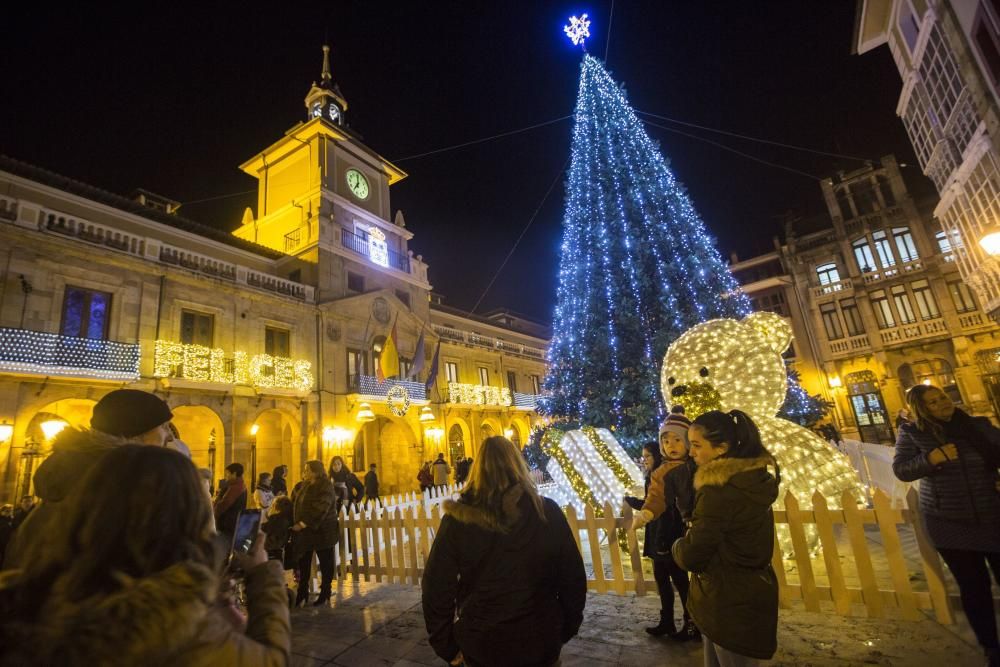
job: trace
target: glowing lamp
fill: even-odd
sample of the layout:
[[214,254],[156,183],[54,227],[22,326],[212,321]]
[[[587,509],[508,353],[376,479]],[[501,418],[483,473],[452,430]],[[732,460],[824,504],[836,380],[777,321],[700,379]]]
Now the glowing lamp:
[[838,376],[830,376],[828,379],[829,386],[834,389],[842,387],[842,379]]
[[429,406],[425,406],[421,409],[419,417],[419,421],[423,423],[431,422],[435,421],[435,417],[430,407]]
[[931,379],[929,378],[922,380],[922,384],[929,386],[931,385]]
[[64,419],[52,419],[44,421],[40,425],[40,427],[46,440],[52,440],[64,429],[69,425]]
[[440,427],[433,427],[425,429],[425,436],[433,441],[436,441],[442,438],[444,434],[444,429]]
[[508,439],[512,439],[514,435],[514,430],[511,428],[508,428],[504,429],[504,436]]
[[13,425],[9,424],[5,421],[2,423],[0,423],[0,443],[9,441],[12,437],[13,433]]
[[258,432],[259,432],[259,425],[255,423],[251,426],[250,430],[250,434],[252,437],[256,437]]
[[1000,225],[994,225],[988,229],[984,235],[979,240],[979,245],[988,255],[995,256],[1000,255]]
[[369,403],[364,402],[359,405],[359,409],[355,419],[359,422],[364,423],[374,421],[376,418],[374,412],[373,412]]

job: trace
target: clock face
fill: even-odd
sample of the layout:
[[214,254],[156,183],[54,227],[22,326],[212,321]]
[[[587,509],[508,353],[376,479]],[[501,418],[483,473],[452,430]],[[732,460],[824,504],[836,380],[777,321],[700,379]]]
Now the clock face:
[[331,103],[328,109],[328,113],[330,120],[339,123],[341,115],[340,109],[336,105]]
[[346,173],[346,180],[349,188],[352,194],[359,199],[366,200],[370,192],[368,180],[362,173],[355,169],[349,169]]
[[315,103],[312,107],[311,112],[313,118],[319,117],[322,113],[322,107],[319,103]]

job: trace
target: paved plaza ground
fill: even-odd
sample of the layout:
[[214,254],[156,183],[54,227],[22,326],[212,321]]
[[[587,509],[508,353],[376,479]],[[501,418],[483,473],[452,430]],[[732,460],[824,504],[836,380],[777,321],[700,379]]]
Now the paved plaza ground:
[[[329,608],[293,610],[292,617],[293,639],[293,665],[314,667],[319,665],[361,667],[444,665],[428,646],[420,606],[420,591],[412,586],[365,583],[343,585]],[[779,651],[771,665],[803,666],[892,665],[931,665],[979,666],[983,658],[964,627],[948,628],[930,620],[915,622],[850,618],[783,609],[779,622]],[[616,665],[640,667],[658,665],[702,665],[700,645],[675,643],[667,639],[654,639],[641,630],[644,625],[651,624],[659,608],[657,598],[589,594],[581,634],[563,648],[563,667]]]

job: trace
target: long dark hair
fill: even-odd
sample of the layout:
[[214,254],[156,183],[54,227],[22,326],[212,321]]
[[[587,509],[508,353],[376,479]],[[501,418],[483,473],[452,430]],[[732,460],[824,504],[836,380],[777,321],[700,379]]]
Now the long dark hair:
[[659,444],[655,441],[649,441],[643,445],[643,450],[648,451],[653,455],[653,463],[652,470],[654,470],[660,466],[663,461],[663,457],[660,451]]
[[542,501],[523,456],[510,440],[502,436],[492,436],[484,441],[472,464],[462,495],[463,502],[479,507],[484,513],[491,528],[502,532],[506,528],[503,504],[504,496],[515,487],[519,487],[530,500],[540,519],[546,521]]
[[285,480],[285,475],[284,471],[285,465],[279,465],[274,468],[272,474],[272,485],[276,480]]
[[758,427],[747,414],[739,410],[732,410],[728,414],[714,409],[699,416],[692,422],[692,427],[698,427],[705,438],[714,447],[719,447],[724,443],[728,445],[728,450],[723,456],[730,458],[749,459],[764,457],[770,458],[774,466],[776,479],[780,482],[780,471],[774,458],[763,444]]
[[941,422],[931,416],[925,404],[924,397],[932,391],[944,391],[934,385],[916,384],[907,391],[906,396],[908,406],[918,429],[930,433],[938,439],[944,439],[944,430]]
[[195,562],[217,571],[221,564],[221,554],[215,536],[211,505],[198,470],[189,459],[171,449],[139,445],[123,445],[114,448],[99,460],[75,487],[65,501],[65,508],[41,538],[32,540],[26,551],[21,590],[35,601],[22,600],[37,609],[56,587],[68,603],[110,594],[122,588],[126,579],[147,577],[180,562]]

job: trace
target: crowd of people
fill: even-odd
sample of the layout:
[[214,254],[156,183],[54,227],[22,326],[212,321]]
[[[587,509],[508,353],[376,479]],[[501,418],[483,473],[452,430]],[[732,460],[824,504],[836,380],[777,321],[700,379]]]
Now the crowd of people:
[[[0,575],[0,665],[61,663],[286,664],[290,657],[290,607],[330,604],[340,532],[338,513],[346,504],[379,498],[378,473],[373,463],[361,481],[338,455],[329,462],[307,460],[293,488],[286,465],[259,475],[250,491],[240,462],[229,463],[216,490],[210,472],[196,468],[172,424],[170,407],[153,393],[117,389],[96,404],[90,430],[65,429],[34,476],[34,495],[0,509],[3,563]],[[691,420],[675,409],[660,427],[659,440],[643,446],[644,494],[625,499],[636,510],[633,529],[645,529],[643,555],[650,559],[660,598],[660,615],[645,632],[677,641],[701,640],[706,665],[741,666],[772,658],[777,648],[778,584],[771,563],[775,539],[772,505],[778,496],[781,473],[751,418],[739,410],[706,412]],[[449,665],[557,665],[563,645],[578,633],[584,617],[588,581],[577,542],[558,504],[539,494],[522,454],[506,437],[487,437],[474,459],[457,459],[453,467],[440,455],[420,468],[420,485],[445,486],[453,472],[462,486],[457,498],[443,501],[443,517],[428,556],[422,580],[422,607],[430,645]],[[998,664],[997,627],[989,581],[1000,573],[1000,429],[959,409],[937,387],[918,385],[908,392],[909,414],[899,428],[893,469],[902,481],[920,480],[920,511],[931,539],[958,582],[964,610],[991,666]],[[232,546],[242,515],[260,513],[260,529],[243,551]],[[311,592],[313,563],[318,563],[319,589]]]

